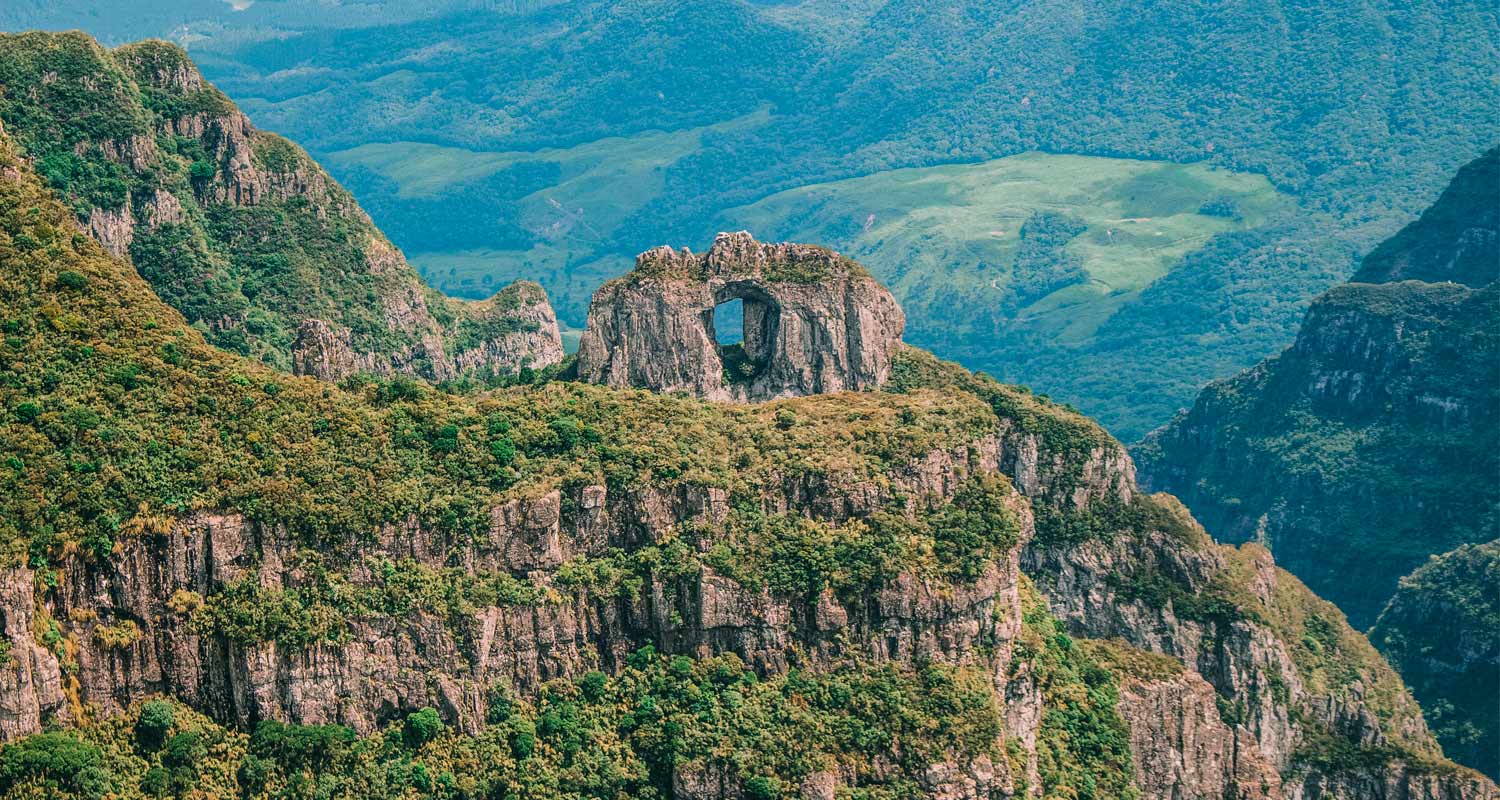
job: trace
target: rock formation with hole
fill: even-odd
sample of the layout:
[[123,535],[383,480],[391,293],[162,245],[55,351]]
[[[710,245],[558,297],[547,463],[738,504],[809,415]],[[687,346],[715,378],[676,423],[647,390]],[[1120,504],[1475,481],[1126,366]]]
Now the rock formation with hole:
[[[640,255],[634,271],[603,286],[594,296],[578,358],[579,378],[612,386],[686,392],[705,399],[743,402],[877,388],[886,381],[906,320],[892,295],[855,262],[824,248],[799,244],[765,244],[741,232],[720,234],[704,255],[662,246]],[[744,304],[744,343],[722,347],[716,340],[712,314],[718,305],[738,299]]]

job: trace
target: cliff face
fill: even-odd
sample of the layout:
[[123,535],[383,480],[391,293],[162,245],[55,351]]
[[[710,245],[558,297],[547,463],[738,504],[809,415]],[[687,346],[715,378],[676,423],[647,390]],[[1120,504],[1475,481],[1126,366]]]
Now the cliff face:
[[[1134,448],[1146,485],[1178,494],[1211,531],[1230,541],[1258,541],[1272,548],[1279,562],[1347,612],[1358,627],[1370,626],[1403,577],[1433,554],[1496,537],[1494,508],[1500,497],[1494,478],[1500,465],[1500,351],[1493,324],[1500,315],[1500,292],[1495,285],[1499,151],[1492,151],[1464,169],[1432,209],[1370,255],[1356,279],[1392,279],[1397,283],[1343,285],[1314,301],[1295,342],[1286,352],[1236,377],[1208,386],[1189,410]],[[1470,752],[1451,713],[1438,729],[1453,752]],[[1473,706],[1463,714],[1491,714]]]
[[1494,776],[1500,773],[1500,720],[1494,712],[1496,686],[1500,684],[1500,582],[1500,541],[1465,546],[1435,557],[1401,581],[1400,587],[1382,612],[1369,637],[1399,671],[1427,711],[1435,731],[1450,756]]
[[1497,432],[1500,419],[1500,358],[1492,323],[1499,309],[1496,289],[1472,290],[1457,285],[1401,284],[1341,286],[1314,303],[1296,342],[1286,353],[1240,376],[1208,387],[1191,410],[1136,448],[1145,481],[1153,488],[1177,492],[1212,531],[1231,541],[1259,540],[1269,545],[1284,565],[1349,612],[1359,625],[1368,625],[1404,575],[1433,553],[1493,537]]
[[1148,485],[1180,495],[1214,532],[1233,541],[1256,539],[1269,543],[1281,562],[1347,611],[1359,625],[1369,625],[1403,576],[1430,555],[1494,537],[1496,450],[1500,440],[1500,351],[1494,333],[1496,290],[1500,150],[1494,150],[1467,166],[1428,212],[1370,255],[1356,279],[1402,281],[1372,285],[1355,283],[1333,289],[1314,303],[1294,344],[1286,352],[1237,377],[1208,386],[1191,409],[1146,439],[1135,451]]
[[[710,400],[760,401],[782,397],[877,388],[885,382],[906,320],[891,294],[855,263],[818,247],[790,244],[766,245],[744,233],[720,234],[705,255],[659,247],[640,256],[633,273],[605,285],[594,296],[586,332],[580,344],[578,368],[581,379],[613,386],[684,392]],[[744,311],[744,343],[725,348],[716,341],[713,316],[716,305],[741,299]]]
[[[538,286],[514,287],[479,305],[451,300],[428,288],[343,189],[300,149],[281,138],[255,129],[224,95],[206,82],[182,50],[162,42],[146,42],[107,52],[83,35],[30,33],[0,38],[0,82],[6,93],[0,118],[51,186],[69,202],[84,228],[112,254],[130,260],[158,293],[219,346],[288,370],[336,380],[357,370],[382,374],[405,373],[437,380],[538,369],[562,360],[556,320]],[[518,294],[527,300],[517,309],[506,304]]]
[[[179,787],[243,796],[326,789],[331,796],[609,796],[703,798],[831,797],[859,793],[950,798],[1121,797],[1494,798],[1495,785],[1443,760],[1403,684],[1335,610],[1275,568],[1263,550],[1216,547],[1172,498],[1139,493],[1128,455],[1095,424],[1027,393],[893,343],[882,389],[742,404],[560,381],[462,397],[407,384],[338,386],[294,378],[215,348],[84,233],[0,135],[0,450],[0,604],[5,644],[0,676],[0,733],[19,740],[0,750],[0,792],[24,796],[146,796]],[[154,696],[168,695],[252,736],[218,727]],[[844,317],[890,316],[879,300]]]

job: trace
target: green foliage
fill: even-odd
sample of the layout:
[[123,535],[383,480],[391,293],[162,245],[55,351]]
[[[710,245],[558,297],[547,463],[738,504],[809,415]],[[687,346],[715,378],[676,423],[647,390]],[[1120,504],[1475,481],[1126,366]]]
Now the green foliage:
[[167,734],[174,722],[174,706],[169,702],[158,700],[143,703],[135,725],[134,732],[142,747],[149,751],[161,746],[165,742]]
[[794,513],[773,515],[749,508],[735,508],[723,526],[715,529],[703,562],[746,586],[769,588],[775,595],[810,600],[828,589],[846,603],[857,605],[906,571],[954,583],[971,583],[980,578],[986,568],[1004,558],[1019,542],[1019,523],[1007,503],[1014,493],[1006,479],[986,474],[957,489],[952,501],[913,518],[898,504],[865,518],[834,527]]
[[59,287],[72,290],[81,290],[88,285],[88,281],[87,277],[75,271],[65,270],[58,274],[57,280]]
[[1065,248],[1068,242],[1088,230],[1088,224],[1080,218],[1054,212],[1035,211],[1021,226],[1009,287],[1011,292],[1009,302],[1014,307],[1027,306],[1066,286],[1088,280],[1082,260],[1077,254],[1068,252]]
[[1093,648],[1082,646],[1065,633],[1047,611],[1045,602],[1027,582],[1022,586],[1023,626],[1015,645],[1012,670],[1031,668],[1043,692],[1044,706],[1037,746],[1043,797],[1088,800],[1132,800],[1141,796],[1135,785],[1128,729],[1117,711],[1119,699],[1118,680],[1108,667],[1115,664],[1095,658]]
[[1370,634],[1371,641],[1392,664],[1412,690],[1446,756],[1495,777],[1500,775],[1500,722],[1493,713],[1494,687],[1500,684],[1500,603],[1496,587],[1500,587],[1500,540],[1483,544],[1467,545],[1433,558],[1401,581],[1398,590],[1382,612]]
[[[213,119],[238,113],[222,92],[204,83],[183,50],[155,40],[107,52],[83,35],[35,33],[0,37],[0,120],[81,223],[109,211],[109,225],[130,225],[129,259],[160,296],[216,345],[288,371],[300,323],[312,317],[350,332],[350,344],[359,354],[375,354],[377,367],[397,357],[428,377],[438,377],[431,360],[537,326],[514,317],[521,295],[532,304],[546,298],[534,284],[512,287],[490,304],[464,305],[429,291],[344,192],[298,148],[280,137],[252,131],[247,142],[254,168],[297,190],[245,188],[254,177],[227,175],[232,156]],[[83,289],[79,273],[63,273],[64,287]],[[427,353],[427,342],[443,342],[443,353]],[[204,131],[195,137],[174,134],[183,129]],[[199,117],[193,124],[180,124],[182,117]]]
[[1461,169],[1434,204],[1416,220],[1374,249],[1365,259],[1351,281],[1370,283],[1411,280],[1430,282],[1452,281],[1480,289],[1500,278],[1500,241],[1495,234],[1500,228],[1500,147],[1494,147]]
[[405,720],[402,729],[404,740],[409,748],[418,748],[436,738],[443,730],[444,726],[435,709],[427,707],[408,715]]
[[674,772],[710,769],[724,773],[748,796],[778,797],[812,772],[853,764],[858,785],[876,796],[911,796],[929,764],[991,756],[1001,733],[999,710],[989,677],[980,669],[934,665],[915,668],[860,662],[760,679],[733,655],[700,660],[662,656],[648,649],[638,652],[612,677],[590,672],[576,684],[560,681],[547,684],[533,702],[509,701],[478,735],[465,735],[443,724],[435,710],[422,709],[361,740],[343,725],[303,726],[263,720],[250,735],[225,730],[185,708],[175,708],[173,732],[164,747],[145,746],[135,734],[145,707],[71,734],[38,734],[0,749],[0,797],[22,797],[40,787],[58,799],[116,797],[122,800],[196,792],[223,797],[407,797],[413,792],[437,797],[668,797]]
[[1180,661],[1171,656],[1139,649],[1120,639],[1104,640],[1078,640],[1074,643],[1083,647],[1088,657],[1096,663],[1110,670],[1120,677],[1150,682],[1169,680],[1182,674],[1185,669]]
[[101,800],[123,783],[123,776],[110,774],[105,767],[103,755],[99,747],[82,739],[72,731],[38,734],[0,747],[0,793],[10,793],[21,787],[28,787],[57,796],[68,796],[93,800]]

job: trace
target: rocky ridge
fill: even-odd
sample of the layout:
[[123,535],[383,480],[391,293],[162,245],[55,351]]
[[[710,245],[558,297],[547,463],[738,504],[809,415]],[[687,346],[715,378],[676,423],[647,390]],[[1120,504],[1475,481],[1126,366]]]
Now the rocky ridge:
[[[556,320],[539,286],[515,286],[478,305],[451,300],[428,288],[346,192],[296,145],[256,128],[227,98],[205,81],[180,47],[151,40],[108,52],[83,34],[26,33],[0,39],[0,69],[11,101],[0,107],[0,118],[55,188],[69,199],[85,228],[112,254],[130,260],[155,289],[220,346],[259,358],[285,370],[336,381],[358,370],[383,375],[404,373],[435,380],[540,369],[562,360]],[[86,118],[78,110],[91,105],[101,109]]]
[[[671,752],[635,784],[683,798],[816,797],[895,783],[922,797],[1042,797],[1100,785],[1119,796],[1493,799],[1495,785],[1443,760],[1406,689],[1357,632],[1257,550],[1217,547],[1171,498],[1139,493],[1128,454],[1096,425],[1047,401],[893,343],[882,389],[737,405],[563,381],[466,397],[404,387],[339,387],[283,375],[211,347],[130,270],[82,233],[0,134],[0,301],[5,313],[0,439],[9,454],[0,494],[5,665],[0,670],[0,732],[18,738],[51,725],[93,727],[141,714],[139,701],[169,692],[225,722],[341,723],[372,737],[425,711],[465,736],[491,728],[497,689],[542,702],[551,692],[578,692],[668,654],[668,672],[692,672],[704,659],[732,654],[755,681],[728,670],[740,704],[754,683],[780,681],[790,693],[810,676],[852,674],[963,680],[993,728],[919,757],[874,738],[856,748],[813,750],[814,759],[773,777],[744,771],[754,755],[711,747]],[[914,748],[960,720],[949,710],[904,744]],[[1121,639],[1122,662],[1088,654],[1093,639]],[[637,726],[651,712],[637,703],[607,727]],[[1131,648],[1153,658],[1144,678],[1129,665]]]
[[[1430,210],[1368,256],[1355,281],[1330,290],[1313,303],[1294,343],[1284,353],[1240,375],[1208,386],[1192,407],[1134,448],[1146,486],[1178,494],[1215,534],[1230,542],[1259,541],[1320,595],[1337,603],[1361,628],[1373,623],[1404,575],[1423,564],[1429,556],[1494,538],[1500,423],[1500,353],[1493,322],[1500,317],[1500,254],[1496,210],[1500,203],[1500,149],[1494,149],[1464,168]],[[1445,711],[1435,726],[1453,752],[1471,752],[1462,723]],[[1493,728],[1493,711],[1471,704],[1465,713],[1482,715],[1478,725]],[[1445,694],[1423,680],[1430,697]]]
[[[1500,184],[1492,179],[1500,167],[1499,148],[1468,165],[1430,211],[1373,253],[1358,277],[1378,275],[1394,282],[1343,284],[1320,297],[1309,310],[1298,337],[1285,353],[1233,378],[1208,386],[1192,408],[1134,448],[1148,486],[1179,494],[1210,529],[1231,541],[1263,540],[1319,593],[1340,603],[1360,625],[1371,623],[1401,577],[1433,554],[1493,538],[1495,446],[1500,439],[1500,350],[1492,330],[1497,311],[1496,275],[1468,270],[1433,273],[1433,264],[1500,263],[1494,207],[1500,203]],[[1468,285],[1444,279],[1465,276],[1478,282]]]

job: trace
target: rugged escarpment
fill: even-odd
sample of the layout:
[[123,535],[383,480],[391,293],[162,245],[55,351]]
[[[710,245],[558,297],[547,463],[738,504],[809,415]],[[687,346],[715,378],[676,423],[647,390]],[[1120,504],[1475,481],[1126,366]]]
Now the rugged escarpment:
[[1430,210],[1371,254],[1355,279],[1396,281],[1340,285],[1315,301],[1295,342],[1286,352],[1241,375],[1207,387],[1192,408],[1135,448],[1147,484],[1179,495],[1214,532],[1235,542],[1254,538],[1269,544],[1279,561],[1346,610],[1358,624],[1369,625],[1395,589],[1397,580],[1434,554],[1495,537],[1497,451],[1500,447],[1500,347],[1496,338],[1500,182],[1500,147],[1465,167]]
[[0,119],[50,186],[67,201],[83,226],[112,254],[130,260],[157,293],[216,345],[301,374],[337,380],[357,371],[412,374],[436,380],[510,373],[549,366],[563,357],[556,321],[539,286],[513,287],[480,305],[451,300],[428,288],[346,192],[297,146],[253,127],[223,94],[205,82],[181,48],[151,41],[107,51],[82,34],[30,33],[0,37]]
[[[1500,345],[1493,323],[1500,318],[1496,207],[1500,207],[1499,150],[1493,150],[1466,167],[1428,212],[1371,254],[1355,279],[1397,281],[1340,285],[1314,302],[1293,345],[1285,353],[1233,378],[1208,386],[1189,410],[1134,448],[1146,485],[1181,496],[1210,530],[1229,541],[1259,541],[1318,594],[1336,602],[1361,628],[1373,623],[1402,578],[1432,555],[1495,538],[1500,450]],[[1456,713],[1430,705],[1434,726],[1450,751],[1472,753],[1467,717],[1483,715],[1478,725],[1493,728],[1493,708],[1472,704]],[[1433,698],[1444,696],[1426,673],[1424,693]]]
[[[666,247],[642,253],[632,273],[606,284],[593,296],[586,333],[580,343],[578,369],[581,379],[612,386],[688,392],[705,399],[751,401],[880,387],[887,379],[906,318],[890,293],[855,263],[821,247],[793,244],[762,244],[743,232],[719,235],[707,253],[699,255]],[[743,302],[743,343],[725,348],[716,341],[713,318],[715,306],[734,300]]]
[[0,447],[0,555],[5,664],[0,669],[0,732],[19,739],[0,750],[0,792],[23,796],[136,796],[207,790],[228,795],[481,796],[745,798],[858,796],[1003,797],[1185,797],[1494,798],[1494,785],[1443,760],[1402,684],[1337,613],[1273,567],[1262,551],[1217,548],[1171,499],[1138,493],[1127,455],[1097,425],[1050,403],[906,347],[893,350],[883,389],[743,404],[561,381],[457,397],[406,380],[331,384],[284,374],[212,347],[133,272],[84,234],[0,136]]
[[1496,687],[1500,685],[1500,541],[1465,546],[1435,557],[1401,581],[1400,587],[1382,612],[1370,634],[1371,640],[1400,672],[1427,712],[1435,731],[1450,756],[1494,776],[1500,775],[1500,720],[1495,712]]
[[1361,625],[1369,625],[1402,576],[1428,557],[1467,542],[1493,538],[1497,435],[1500,430],[1500,354],[1492,325],[1500,310],[1495,287],[1477,291],[1453,284],[1400,283],[1376,285],[1351,284],[1329,292],[1313,305],[1295,344],[1282,355],[1246,373],[1208,387],[1191,410],[1136,449],[1145,479],[1152,487],[1177,493],[1213,532],[1231,541],[1259,540],[1269,545],[1282,563],[1343,608]]

